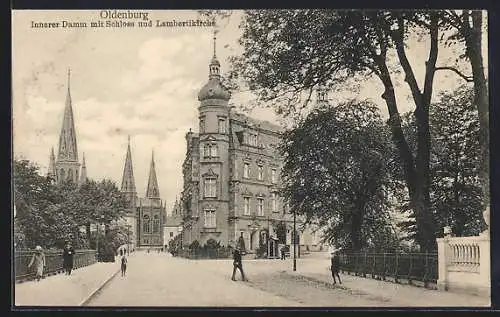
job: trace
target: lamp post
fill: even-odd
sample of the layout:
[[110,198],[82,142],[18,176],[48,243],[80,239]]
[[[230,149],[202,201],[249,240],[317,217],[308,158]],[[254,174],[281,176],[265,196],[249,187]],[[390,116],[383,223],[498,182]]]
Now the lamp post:
[[97,262],[99,262],[99,229],[101,221],[104,220],[104,215],[102,215],[98,218],[97,223],[97,230],[96,243],[97,259],[98,257]]
[[296,271],[296,211],[294,207],[293,214],[293,271]]
[[127,254],[130,255],[130,229],[131,225],[129,224],[127,224],[127,250]]

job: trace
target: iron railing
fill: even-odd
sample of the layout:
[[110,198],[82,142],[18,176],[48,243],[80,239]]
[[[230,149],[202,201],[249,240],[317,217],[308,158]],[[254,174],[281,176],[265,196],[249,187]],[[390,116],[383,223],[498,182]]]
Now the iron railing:
[[404,280],[411,284],[416,284],[415,281],[422,282],[424,287],[433,287],[437,283],[438,275],[438,257],[436,253],[345,253],[340,255],[340,269],[344,272],[351,274],[383,280],[391,277],[397,284]]
[[[20,281],[33,279],[35,276],[35,270],[27,267],[34,253],[34,250],[16,250],[14,262],[15,278],[16,281]],[[44,275],[51,275],[59,273],[63,271],[63,262],[62,251],[44,251],[45,256],[46,266],[44,271]],[[76,250],[73,259],[74,269],[76,269],[91,265],[97,262],[97,255],[96,250]]]

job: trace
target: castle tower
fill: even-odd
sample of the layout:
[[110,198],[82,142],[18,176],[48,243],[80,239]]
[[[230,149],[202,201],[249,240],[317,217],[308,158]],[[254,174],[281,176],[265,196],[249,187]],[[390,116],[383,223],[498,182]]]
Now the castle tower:
[[85,184],[87,181],[86,162],[85,161],[85,153],[83,153],[82,163],[80,177],[80,185]]
[[[192,232],[198,232],[217,231],[226,226],[229,215],[229,171],[230,109],[228,105],[231,95],[229,91],[221,82],[220,65],[216,52],[216,32],[214,32],[213,43],[213,55],[209,65],[208,81],[201,89],[198,95],[200,128],[199,133],[200,161],[198,178],[201,186],[196,186],[201,193],[192,195],[199,197],[198,202],[192,202],[200,219],[197,223],[198,228],[194,228]],[[203,242],[212,237],[220,240],[222,244],[227,244],[228,236],[212,236],[208,233],[201,236],[192,238]]]
[[131,154],[130,139],[130,135],[128,138],[128,142],[124,168],[122,181],[121,186],[121,192],[125,194],[129,202],[130,212],[134,212],[135,207],[137,199],[137,195],[134,176],[133,172],[133,168]]
[[54,149],[52,146],[49,160],[49,164],[47,176],[53,178],[55,181],[56,179],[56,167],[55,158]]
[[78,184],[80,165],[78,161],[78,153],[76,135],[74,124],[74,119],[70,89],[70,71],[68,68],[68,87],[65,105],[63,121],[59,141],[59,146],[57,160],[55,164],[56,168],[57,181],[60,183],[66,180],[69,180]]
[[146,197],[150,199],[160,199],[160,197],[158,185],[155,168],[154,156],[154,152],[153,151],[151,161],[150,170],[147,188],[146,193]]

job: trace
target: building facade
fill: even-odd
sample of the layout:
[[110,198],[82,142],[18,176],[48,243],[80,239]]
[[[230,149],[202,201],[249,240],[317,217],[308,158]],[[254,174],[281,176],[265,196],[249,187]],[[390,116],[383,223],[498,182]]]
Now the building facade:
[[126,224],[130,230],[130,240],[132,243],[131,248],[135,249],[148,248],[162,248],[163,244],[163,229],[166,218],[166,210],[164,202],[161,200],[156,173],[154,154],[152,154],[148,183],[145,197],[138,198],[135,184],[135,180],[133,172],[132,157],[130,145],[130,136],[128,142],[121,188],[121,192],[126,196],[128,202],[128,206],[125,218]]
[[168,243],[172,240],[182,232],[182,217],[180,200],[176,199],[171,213],[167,215],[165,223],[163,229],[164,231],[163,236],[164,242],[164,246],[165,250],[168,250]]
[[[183,215],[183,245],[187,246],[196,239],[202,246],[208,239],[214,239],[224,245],[236,245],[240,239],[244,241],[246,251],[253,252],[268,241],[277,241],[291,245],[293,230],[293,218],[288,209],[286,203],[278,194],[280,183],[280,172],[283,162],[277,149],[282,131],[280,127],[269,122],[257,120],[236,112],[228,105],[231,95],[221,82],[220,73],[220,65],[215,53],[209,65],[209,80],[198,93],[199,133],[195,133],[190,130],[186,135],[187,151],[183,167],[184,184],[181,199],[181,204]],[[299,233],[299,241],[312,243],[309,228]]]

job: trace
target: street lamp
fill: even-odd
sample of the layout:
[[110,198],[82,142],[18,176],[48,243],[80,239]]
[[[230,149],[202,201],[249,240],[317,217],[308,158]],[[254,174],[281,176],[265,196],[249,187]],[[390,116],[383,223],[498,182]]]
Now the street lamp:
[[98,218],[97,223],[97,230],[96,243],[97,259],[98,257],[97,261],[99,262],[99,233],[100,221],[98,220],[104,220],[104,215],[102,215]]
[[293,249],[294,247],[293,254],[293,271],[296,271],[296,249],[297,239],[296,234],[297,236],[296,227],[296,213],[297,209],[301,209],[305,201],[304,199],[300,204],[298,208],[293,208]]
[[126,225],[127,229],[127,254],[130,255],[130,229],[131,225],[129,224]]

